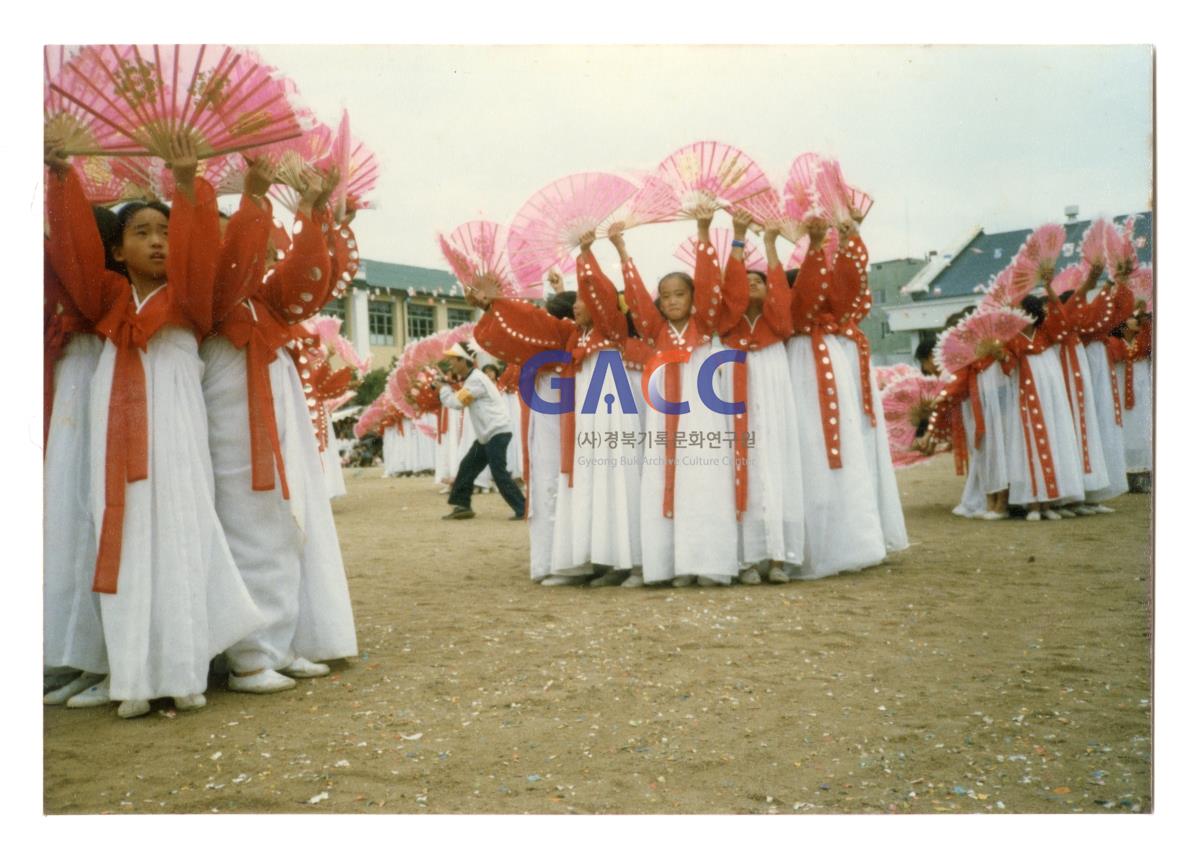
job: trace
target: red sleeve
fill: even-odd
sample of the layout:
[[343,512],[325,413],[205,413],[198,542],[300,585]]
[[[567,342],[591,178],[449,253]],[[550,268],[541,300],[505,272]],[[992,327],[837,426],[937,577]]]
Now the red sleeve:
[[[811,245],[802,263],[792,289],[791,312],[794,328],[799,329],[810,324],[823,302],[822,296],[828,289],[829,278],[825,265],[824,253],[822,247]],[[823,283],[827,288],[822,288]]]
[[508,362],[525,362],[544,350],[565,349],[575,329],[573,321],[555,318],[543,309],[525,301],[509,299],[495,299],[476,325],[473,334],[477,342],[488,352]]
[[182,310],[198,334],[205,335],[214,328],[214,299],[221,245],[218,211],[215,192],[209,183],[198,178],[195,183],[195,201],[188,200],[181,192],[174,195],[168,230],[168,293],[172,302]]
[[262,284],[262,298],[290,323],[295,323],[318,314],[327,301],[331,262],[325,236],[318,225],[305,215],[297,214],[296,225],[290,249],[285,259],[269,271]]
[[786,339],[793,334],[791,311],[792,291],[788,286],[781,266],[775,266],[775,277],[768,274],[767,295],[763,310],[764,320],[775,334]]
[[64,178],[51,172],[46,185],[48,215],[50,234],[47,244],[49,260],[55,274],[81,314],[92,323],[98,322],[115,302],[127,298],[128,286],[124,278],[106,269],[104,248],[92,211],[73,168]]
[[1049,298],[1045,304],[1046,317],[1039,330],[1051,342],[1058,341],[1069,329],[1063,306],[1056,298]]
[[620,345],[626,340],[628,333],[625,317],[620,308],[618,296],[615,286],[606,276],[590,250],[580,255],[576,267],[578,278],[579,296],[587,307],[595,327],[604,337]]
[[1152,321],[1146,320],[1142,324],[1135,338],[1135,358],[1139,359],[1151,357],[1153,336],[1152,331]]
[[830,309],[842,324],[865,315],[864,308],[869,309],[869,297],[870,293],[867,272],[868,268],[867,264],[868,254],[859,234],[855,234],[842,241],[834,265],[834,274],[829,293]]
[[[722,278],[720,266],[714,247],[708,242],[697,242],[694,275],[693,318],[699,331],[705,335],[716,332],[724,309],[721,282]],[[744,313],[744,307],[737,317]]]
[[721,335],[725,335],[745,316],[749,303],[749,282],[744,260],[731,255],[725,267],[721,308],[716,331]]
[[265,267],[267,243],[272,225],[270,203],[264,199],[267,208],[260,207],[251,197],[243,195],[239,209],[229,220],[221,247],[221,252],[214,291],[214,320],[220,322],[232,307],[254,294],[262,284]]
[[1127,285],[1121,283],[1115,286],[1115,291],[1112,297],[1113,302],[1112,327],[1117,327],[1125,321],[1133,314],[1136,302],[1132,291]]
[[650,340],[655,338],[665,323],[665,319],[647,291],[638,271],[631,258],[623,266],[624,292],[631,315],[641,337]]

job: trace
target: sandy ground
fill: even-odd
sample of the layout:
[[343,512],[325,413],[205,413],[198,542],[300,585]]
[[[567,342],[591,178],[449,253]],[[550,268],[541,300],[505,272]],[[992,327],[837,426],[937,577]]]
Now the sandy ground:
[[442,522],[445,506],[427,478],[381,479],[378,470],[348,471],[349,495],[334,502],[357,616],[361,656],[295,691],[260,698],[211,688],[205,710],[176,714],[166,706],[137,721],[120,721],[112,709],[44,710],[45,810],[49,813],[214,812],[592,813],[1145,812],[1151,808],[1149,499],[1130,495],[1112,502],[1120,514],[1051,523],[961,521],[948,513],[962,485],[947,456],[899,475],[913,547],[879,568],[818,582],[718,589],[544,589],[528,581],[526,530],[495,495],[477,497],[475,521]]

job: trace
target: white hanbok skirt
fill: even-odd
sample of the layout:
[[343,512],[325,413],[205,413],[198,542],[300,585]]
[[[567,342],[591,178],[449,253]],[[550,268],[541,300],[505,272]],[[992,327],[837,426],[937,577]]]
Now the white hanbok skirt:
[[[850,369],[850,382],[855,392],[854,405],[857,410],[866,459],[878,506],[887,552],[906,550],[909,544],[899,492],[890,450],[880,391],[872,381],[865,391],[862,387],[857,344],[852,339],[843,336],[826,337],[826,341],[837,341]],[[872,425],[863,408],[863,394],[871,394],[876,423]],[[843,431],[843,442],[849,433]],[[873,377],[873,367],[868,377]]]
[[[346,495],[347,491],[340,456],[338,450],[338,441],[335,435],[332,421],[327,419],[326,438],[326,446],[323,452],[319,451],[320,459],[323,467],[327,496],[330,500]],[[323,401],[319,406],[328,407]]]
[[748,382],[748,431],[754,435],[754,446],[748,450],[747,508],[739,525],[739,559],[743,567],[769,559],[797,566],[804,560],[804,488],[799,441],[800,429],[785,343],[780,342],[761,350],[748,352],[746,359]]
[[[637,409],[626,415],[616,394],[618,386],[611,373],[606,372],[595,414],[580,412],[597,366],[597,353],[592,353],[585,359],[575,375],[576,405],[575,424],[576,438],[587,437],[587,443],[573,442],[574,463],[573,484],[569,484],[568,475],[560,473],[556,501],[552,556],[552,572],[563,575],[590,573],[592,564],[609,566],[615,569],[630,569],[641,564],[640,507],[640,419]],[[606,395],[613,395],[611,411],[605,400]],[[618,370],[624,372],[624,366],[618,362]]]
[[[647,406],[646,431],[654,437],[655,445],[646,449],[642,472],[640,504],[643,572],[646,583],[663,582],[678,576],[703,576],[720,583],[729,583],[738,573],[738,550],[733,457],[735,451],[724,443],[725,434],[733,430],[733,417],[712,411],[702,403],[697,390],[697,380],[703,360],[722,347],[716,340],[695,349],[688,363],[680,365],[682,399],[690,404],[689,412],[678,417],[678,430],[686,435],[700,431],[706,438],[714,432],[722,437],[716,448],[684,446],[676,449],[674,517],[664,517],[663,504],[666,469],[666,446],[658,444],[657,433],[666,431],[666,415]],[[727,387],[732,369],[727,363],[719,368],[713,386]],[[665,398],[665,368],[650,381]]]
[[[555,521],[561,464],[560,457],[561,424],[559,415],[539,413],[535,410],[530,412],[528,447],[529,451],[528,522],[530,545],[530,575],[537,582],[551,574]],[[536,393],[545,400],[554,401],[557,394],[550,385],[555,375],[544,372],[538,375],[536,381]],[[519,416],[513,442],[519,442]]]
[[524,465],[522,447],[519,436],[519,427],[521,423],[520,400],[518,394],[509,392],[503,394],[505,402],[508,408],[510,423],[513,427],[513,439],[508,446],[507,455],[508,471],[516,478],[522,478]]
[[398,475],[405,471],[403,438],[395,425],[389,425],[384,430],[382,441],[383,465],[383,477]]
[[[1082,477],[1085,496],[1098,500],[1101,494],[1107,495],[1110,479],[1100,440],[1098,426],[1097,389],[1094,384],[1084,346],[1080,343],[1074,346],[1077,360],[1080,367],[1080,376],[1076,379],[1073,372],[1068,374],[1068,402],[1071,408],[1079,455],[1082,466],[1085,451],[1084,436],[1081,426],[1077,403],[1077,384],[1082,385],[1084,404],[1083,411],[1084,423],[1087,427],[1086,448],[1091,472],[1083,471]],[[1111,397],[1111,384],[1107,384],[1101,389],[1108,390],[1107,397]]]
[[237,672],[284,668],[299,656],[315,661],[352,656],[358,651],[347,581],[317,445],[299,376],[290,355],[281,348],[268,368],[290,499],[284,500],[277,473],[274,491],[251,490],[251,462],[245,352],[233,346],[225,337],[215,336],[205,341],[200,352],[205,364],[203,386],[215,483],[216,506],[234,561],[267,624],[228,648],[229,665]]
[[[264,624],[235,564],[214,507],[213,469],[209,450],[206,411],[201,385],[203,369],[194,335],[182,327],[166,327],[153,336],[140,356],[146,376],[149,451],[148,478],[125,485],[125,513],[117,594],[99,595],[110,676],[110,697],[115,700],[145,699],[201,693],[206,689],[210,659]],[[97,540],[104,513],[107,423],[116,354],[114,345],[105,343],[91,391],[92,424],[90,458],[93,521]]]
[[1114,401],[1113,396],[1108,352],[1104,342],[1092,342],[1085,346],[1086,365],[1091,378],[1091,386],[1095,394],[1096,422],[1089,424],[1089,434],[1094,438],[1093,457],[1097,451],[1103,456],[1109,484],[1103,489],[1085,492],[1088,502],[1102,502],[1128,492],[1128,482],[1126,472],[1123,420],[1121,425],[1116,422],[1115,408],[1122,406],[1121,399]]
[[1007,462],[1006,429],[1007,411],[1011,405],[1009,380],[998,363],[994,363],[978,375],[979,397],[984,416],[985,431],[980,448],[975,448],[975,421],[970,399],[961,402],[968,450],[968,472],[961,500],[953,513],[971,518],[987,511],[986,496],[1006,489],[1010,486]]
[[95,335],[75,334],[70,338],[54,369],[55,393],[44,461],[44,540],[43,664],[46,669],[65,667],[98,674],[107,673],[108,667],[101,621],[99,595],[92,592],[97,546],[90,496],[89,432],[90,424],[90,389],[104,342]]
[[[1127,473],[1151,472],[1153,467],[1153,387],[1151,362],[1149,358],[1133,361],[1133,377],[1135,408],[1123,412],[1126,463]],[[1123,399],[1126,365],[1123,361],[1118,370],[1118,378]]]
[[429,436],[419,428],[415,430],[417,451],[416,456],[417,465],[416,472],[435,472],[436,467],[437,444],[436,439],[437,417],[436,413],[427,413],[420,416],[418,421],[433,432],[433,436]]
[[1038,502],[1068,503],[1082,501],[1084,497],[1082,462],[1058,353],[1057,345],[1028,358],[1046,429],[1059,495],[1056,499],[1051,500],[1046,489],[1040,461],[1034,460],[1032,484],[1030,473],[1030,463],[1021,416],[1019,371],[1014,369],[1009,378],[1011,406],[1008,410],[1005,432],[1008,471],[1010,479],[1010,503],[1020,505]]
[[[827,458],[817,382],[817,368],[809,335],[796,335],[786,345],[799,429],[796,441],[800,449],[805,530],[804,562],[798,574],[789,567],[789,574],[805,579],[814,579],[873,566],[883,561],[887,553],[878,497],[877,460],[870,462],[863,438],[870,430],[857,396],[858,356],[848,363],[842,346],[828,347],[829,369],[839,401],[841,468],[830,469]],[[824,341],[830,343],[834,337],[826,336]],[[882,422],[882,408],[876,410]]]

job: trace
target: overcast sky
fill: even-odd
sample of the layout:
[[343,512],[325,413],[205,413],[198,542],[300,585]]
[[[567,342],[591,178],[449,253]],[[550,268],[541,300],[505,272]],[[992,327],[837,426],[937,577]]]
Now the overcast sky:
[[[862,229],[874,261],[948,250],[976,224],[995,232],[1062,218],[1064,205],[1078,204],[1083,217],[1147,209],[1152,183],[1152,55],[1148,47],[802,48],[672,47],[608,48],[260,46],[261,56],[296,80],[303,101],[330,125],[348,107],[353,129],[379,155],[383,174],[375,193],[379,211],[363,212],[354,225],[366,258],[445,268],[433,235],[480,216],[507,224],[527,197],[555,179],[578,171],[651,169],[672,150],[697,139],[716,139],[741,147],[780,183],[795,155],[812,149],[839,158],[849,181],[873,194],[877,203]],[[638,229],[629,242],[647,275],[677,266],[668,258],[689,227],[674,224]]]

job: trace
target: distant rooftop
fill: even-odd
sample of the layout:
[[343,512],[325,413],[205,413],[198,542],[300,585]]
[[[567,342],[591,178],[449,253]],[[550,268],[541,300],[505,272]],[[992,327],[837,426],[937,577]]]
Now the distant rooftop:
[[363,258],[360,262],[360,268],[354,282],[376,288],[382,288],[392,291],[401,291],[413,294],[426,294],[442,296],[463,296],[454,276],[447,271],[379,261]]
[[[1033,229],[1026,229],[990,234],[977,227],[973,236],[950,257],[932,261],[930,267],[912,281],[906,289],[917,300],[960,298],[977,294],[976,287],[985,284],[1009,264]],[[1134,237],[1140,261],[1144,264],[1152,261],[1152,238],[1153,216],[1150,211],[1134,215],[1124,215],[1113,218],[1118,227],[1130,216],[1135,216]],[[1076,221],[1063,224],[1066,231],[1066,240],[1058,262],[1059,271],[1080,261],[1080,241],[1092,221]]]

